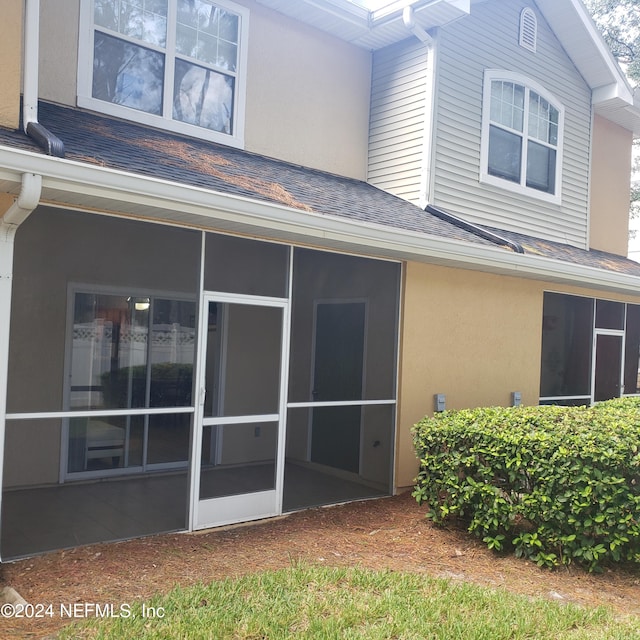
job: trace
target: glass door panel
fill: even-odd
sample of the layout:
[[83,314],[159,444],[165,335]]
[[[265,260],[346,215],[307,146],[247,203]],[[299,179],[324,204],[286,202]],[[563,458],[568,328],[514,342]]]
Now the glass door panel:
[[282,428],[281,400],[284,303],[268,302],[258,298],[206,299],[206,334],[202,341],[204,367],[202,387],[205,393],[200,442],[196,528],[273,515],[277,512],[277,477],[278,451]]

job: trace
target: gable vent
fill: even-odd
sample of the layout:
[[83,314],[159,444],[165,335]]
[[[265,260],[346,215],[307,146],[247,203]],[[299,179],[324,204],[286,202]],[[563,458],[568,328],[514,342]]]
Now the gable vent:
[[521,14],[520,21],[520,27],[519,42],[520,46],[533,52],[536,53],[537,37],[537,16],[531,8],[524,8]]

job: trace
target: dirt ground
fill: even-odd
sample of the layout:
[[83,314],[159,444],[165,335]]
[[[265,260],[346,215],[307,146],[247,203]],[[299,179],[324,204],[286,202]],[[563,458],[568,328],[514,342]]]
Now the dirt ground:
[[424,518],[425,509],[418,506],[408,493],[395,497],[298,512],[282,518],[202,533],[163,535],[117,543],[89,546],[23,560],[1,566],[0,583],[14,588],[31,604],[52,604],[56,616],[32,620],[0,618],[0,638],[45,638],[70,621],[58,615],[61,604],[88,603],[120,605],[149,599],[154,593],[169,591],[176,583],[184,586],[266,569],[286,567],[297,561],[338,566],[357,566],[416,572],[470,582],[519,593],[587,605],[606,605],[620,614],[640,614],[640,567],[617,568],[599,575],[590,575],[578,567],[549,571],[510,556],[499,556],[487,550],[481,542],[462,531],[435,527]]

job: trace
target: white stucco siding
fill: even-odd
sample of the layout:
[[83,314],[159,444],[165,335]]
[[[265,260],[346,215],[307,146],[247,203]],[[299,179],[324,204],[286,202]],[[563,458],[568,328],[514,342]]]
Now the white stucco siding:
[[[591,119],[591,95],[590,90],[534,4],[513,0],[491,0],[474,6],[471,15],[440,30],[437,36],[438,58],[437,66],[435,156],[431,202],[475,222],[586,247],[588,240],[588,190]],[[565,108],[560,205],[480,182],[483,91],[485,69],[500,69],[524,76],[546,89]],[[538,20],[537,53],[529,51],[518,45],[520,13],[525,6],[534,7]]]
[[429,102],[429,69],[430,57],[428,48],[414,37],[386,48],[373,53],[372,90],[369,135],[368,181],[376,186],[415,203],[419,203],[425,168],[425,137],[427,133],[427,109]]

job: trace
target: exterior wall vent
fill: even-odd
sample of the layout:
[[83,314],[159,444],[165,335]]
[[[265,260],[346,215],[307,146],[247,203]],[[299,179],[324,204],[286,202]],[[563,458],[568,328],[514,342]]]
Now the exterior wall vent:
[[537,44],[537,18],[535,13],[532,9],[527,7],[522,10],[520,18],[520,25],[519,42],[520,46],[535,53]]

